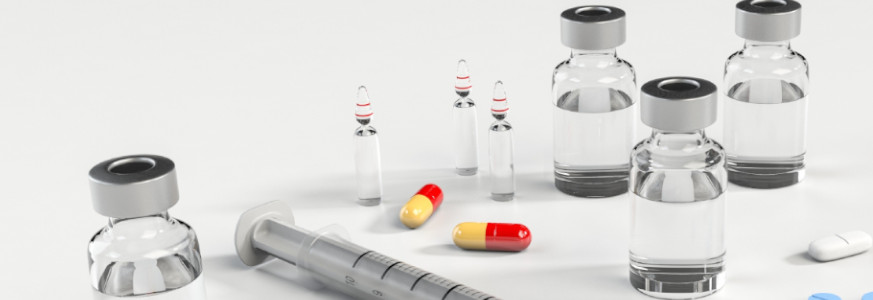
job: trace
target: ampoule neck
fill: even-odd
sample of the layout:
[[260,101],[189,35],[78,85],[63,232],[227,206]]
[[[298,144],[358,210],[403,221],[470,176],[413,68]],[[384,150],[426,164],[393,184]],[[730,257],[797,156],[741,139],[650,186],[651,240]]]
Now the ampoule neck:
[[505,119],[505,115],[503,118],[497,118],[497,116],[495,116],[495,121],[489,126],[491,131],[508,131],[512,129],[512,125]]
[[116,218],[110,217],[109,220],[109,227],[113,227],[121,223],[126,221],[144,218],[160,218],[165,220],[169,222],[171,219],[167,211],[158,214],[143,216],[127,218]]
[[575,49],[571,49],[571,57],[575,58],[580,57],[595,57],[600,56],[613,57],[617,57],[616,48],[603,49],[597,50]]

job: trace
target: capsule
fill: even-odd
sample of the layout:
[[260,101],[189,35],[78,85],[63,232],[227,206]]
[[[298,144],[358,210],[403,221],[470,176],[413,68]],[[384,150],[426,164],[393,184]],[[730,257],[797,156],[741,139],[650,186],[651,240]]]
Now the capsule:
[[443,199],[443,194],[440,188],[434,184],[427,184],[420,189],[402,208],[399,215],[400,221],[406,226],[412,229],[414,229],[420,226],[427,221],[432,214],[440,205]]
[[525,249],[531,244],[531,234],[528,228],[524,224],[501,223],[486,223],[466,222],[456,225],[453,231],[453,242],[462,249],[475,250],[502,251],[513,251],[517,252]]

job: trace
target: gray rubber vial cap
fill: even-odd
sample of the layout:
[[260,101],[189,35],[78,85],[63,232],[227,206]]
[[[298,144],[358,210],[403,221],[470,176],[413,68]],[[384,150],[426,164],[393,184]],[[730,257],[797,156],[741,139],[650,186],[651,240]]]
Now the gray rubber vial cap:
[[712,82],[702,79],[691,77],[665,77],[647,82],[641,89],[641,116],[643,123],[655,129],[673,132],[688,132],[703,129],[713,124],[717,118],[717,88]]
[[745,0],[737,3],[736,8],[735,30],[737,35],[745,39],[765,42],[786,41],[798,36],[800,34],[801,18],[801,4],[792,0]]
[[104,216],[115,218],[130,218],[158,214],[166,211],[177,203],[179,199],[175,165],[171,160],[165,157],[154,155],[131,155],[111,159],[100,163],[93,167],[89,172],[92,200],[95,211]]
[[625,12],[618,8],[610,6],[595,5],[575,7],[564,11],[561,15],[561,39],[563,44],[573,49],[592,50],[601,50],[614,48],[623,44],[626,39],[626,29]]

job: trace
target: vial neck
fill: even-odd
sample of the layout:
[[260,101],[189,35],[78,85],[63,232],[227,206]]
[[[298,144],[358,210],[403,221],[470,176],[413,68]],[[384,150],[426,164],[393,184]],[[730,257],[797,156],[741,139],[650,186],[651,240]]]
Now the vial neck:
[[659,148],[674,150],[681,150],[686,149],[690,146],[694,147],[702,145],[708,141],[704,130],[702,129],[690,131],[684,131],[680,132],[676,131],[668,131],[656,129],[653,129],[651,137],[652,144]]
[[608,49],[595,50],[575,49],[571,49],[571,57],[575,58],[582,57],[608,57],[613,58],[617,57],[616,48],[610,48]]
[[744,46],[745,49],[758,48],[766,48],[779,49],[790,50],[790,40],[770,42],[750,40],[746,40]]
[[129,218],[114,218],[110,217],[109,220],[109,227],[113,227],[120,223],[125,221],[143,218],[161,218],[167,221],[170,221],[170,217],[167,211],[161,213],[153,215],[142,216]]

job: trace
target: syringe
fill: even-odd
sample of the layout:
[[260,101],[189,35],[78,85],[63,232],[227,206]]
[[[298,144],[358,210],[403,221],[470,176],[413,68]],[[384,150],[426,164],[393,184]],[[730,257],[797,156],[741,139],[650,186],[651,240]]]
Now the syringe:
[[390,299],[405,300],[409,299],[432,300],[499,300],[498,298],[457,283],[381,254],[364,248],[335,235],[314,233],[294,225],[293,215],[289,207],[281,202],[275,201],[254,208],[244,213],[240,218],[236,231],[236,247],[238,255],[245,264],[253,266],[275,257],[295,265],[302,271],[324,285],[359,299]]

